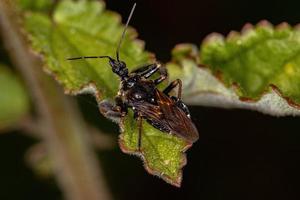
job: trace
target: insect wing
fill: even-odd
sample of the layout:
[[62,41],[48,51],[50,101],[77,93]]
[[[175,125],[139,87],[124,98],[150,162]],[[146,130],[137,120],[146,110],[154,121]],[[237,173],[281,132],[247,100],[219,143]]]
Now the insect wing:
[[192,143],[198,140],[199,136],[197,129],[193,123],[190,118],[188,118],[184,111],[177,106],[176,105],[172,99],[160,91],[156,89],[156,94],[157,102],[164,119],[165,123],[167,123],[169,128],[171,132],[180,137]]
[[153,120],[151,119],[157,120],[161,120],[162,116],[162,113],[159,106],[154,105],[146,102],[135,102],[134,105],[135,109],[137,109],[139,113],[140,114],[147,119]]
[[160,108],[159,106],[151,104],[152,103],[142,102],[135,102],[135,109],[139,111],[137,112],[153,126],[161,131],[170,132],[170,129],[164,118]]

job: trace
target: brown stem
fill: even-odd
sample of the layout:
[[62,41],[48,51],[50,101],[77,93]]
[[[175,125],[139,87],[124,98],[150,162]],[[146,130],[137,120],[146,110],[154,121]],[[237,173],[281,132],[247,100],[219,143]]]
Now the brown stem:
[[66,198],[74,200],[81,200],[85,199],[90,200],[111,199],[102,175],[101,169],[98,164],[95,154],[87,141],[87,129],[78,110],[74,101],[70,98],[65,96],[59,86],[42,71],[42,63],[29,52],[25,40],[20,32],[15,11],[10,0],[0,0],[0,26],[2,33],[4,43],[14,64],[22,75],[31,93],[33,101],[36,107],[38,117],[38,121],[43,129],[43,138],[54,166],[57,180],[63,191]]
[[[101,151],[104,150],[111,150],[116,147],[117,143],[116,142],[116,138],[110,135],[106,134],[105,134],[95,127],[88,124],[87,128],[87,132],[89,140],[88,142],[92,144],[95,148],[96,149]],[[22,134],[23,133],[28,136],[38,139],[42,139],[43,138],[41,134],[43,131],[41,126],[40,128],[40,124],[35,118],[34,120],[31,116],[27,116],[20,120],[19,123],[9,127],[5,128],[4,130],[0,129],[0,135],[2,131],[3,132],[6,132],[22,130]]]

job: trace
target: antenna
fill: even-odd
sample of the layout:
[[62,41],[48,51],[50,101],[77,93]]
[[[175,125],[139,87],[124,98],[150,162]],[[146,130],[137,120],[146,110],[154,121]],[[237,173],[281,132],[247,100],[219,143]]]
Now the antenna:
[[110,60],[114,60],[109,56],[80,56],[82,57],[77,57],[67,58],[67,60],[76,60],[83,59],[98,58],[108,58]]
[[116,52],[116,58],[118,62],[120,62],[119,59],[119,53],[122,41],[123,41],[126,31],[128,27],[128,25],[130,21],[136,6],[136,4],[135,2],[131,10],[130,14],[128,18],[124,29],[122,35],[118,44],[118,46]]

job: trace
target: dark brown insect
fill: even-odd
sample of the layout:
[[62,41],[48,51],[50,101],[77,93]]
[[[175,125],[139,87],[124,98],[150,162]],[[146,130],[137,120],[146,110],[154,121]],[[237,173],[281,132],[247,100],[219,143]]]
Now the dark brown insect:
[[[175,135],[191,143],[195,142],[198,138],[198,132],[195,126],[191,120],[190,113],[186,105],[181,100],[182,84],[181,80],[178,79],[172,82],[162,91],[157,90],[157,85],[164,81],[167,77],[167,73],[164,67],[157,63],[146,65],[129,73],[125,62],[119,60],[119,52],[122,41],[136,5],[134,4],[128,19],[116,52],[116,59],[109,56],[89,56],[70,58],[67,60],[73,60],[93,58],[107,58],[111,67],[113,72],[119,76],[121,80],[120,89],[115,99],[115,105],[105,100],[100,103],[100,110],[106,117],[118,122],[119,120],[127,114],[128,108],[133,109],[135,119],[137,119],[139,130],[139,141],[138,145],[139,151],[141,146],[142,128],[142,123],[144,119],[154,127],[166,133]],[[168,94],[176,87],[178,87],[178,92],[176,97]],[[161,73],[159,77],[153,80],[148,79],[157,72]]]

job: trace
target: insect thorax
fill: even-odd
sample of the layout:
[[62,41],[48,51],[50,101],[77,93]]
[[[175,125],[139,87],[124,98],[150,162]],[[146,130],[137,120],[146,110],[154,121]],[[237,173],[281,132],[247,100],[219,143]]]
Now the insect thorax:
[[134,106],[132,105],[136,102],[144,101],[142,102],[154,103],[155,101],[154,97],[156,93],[154,93],[156,88],[154,83],[150,80],[147,80],[143,78],[136,78],[138,79],[126,80],[122,81],[121,90],[122,96],[126,99],[129,106]]

